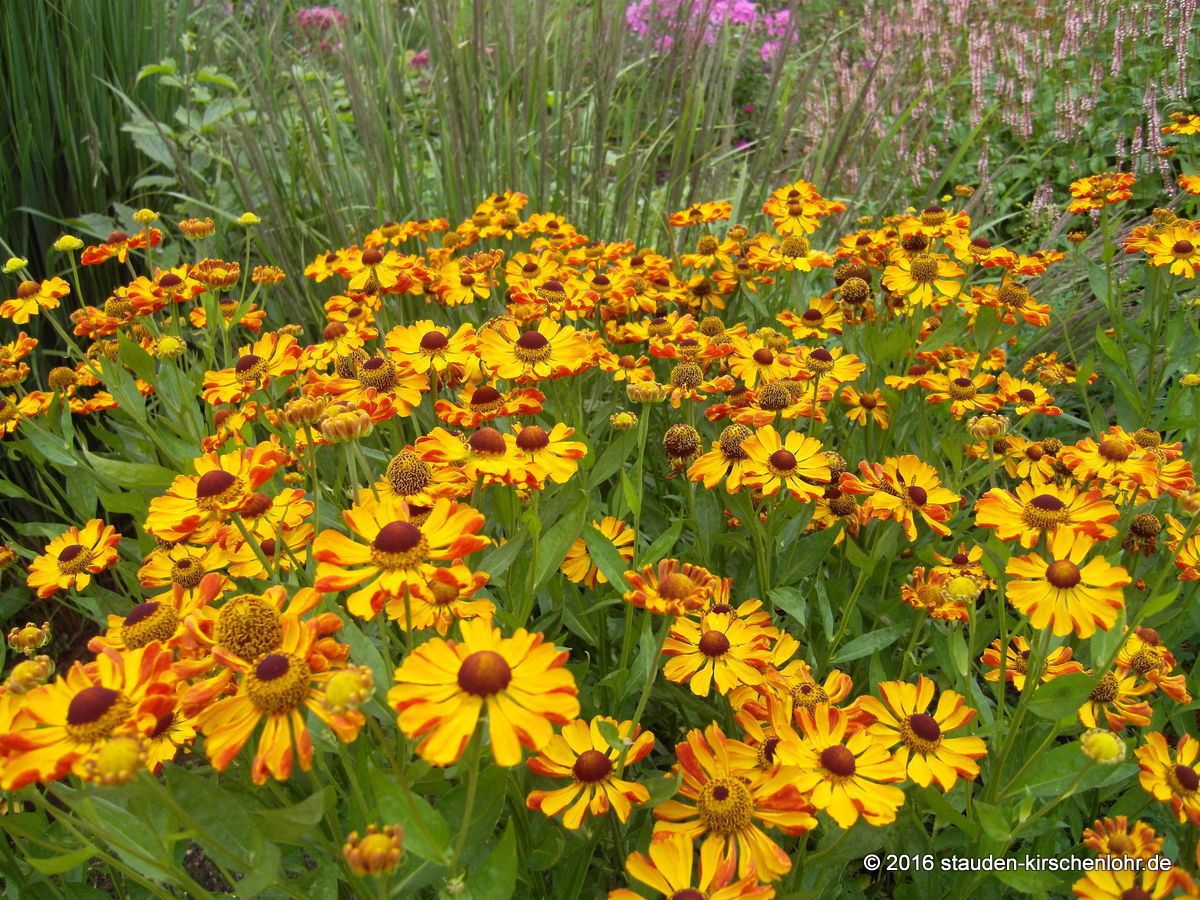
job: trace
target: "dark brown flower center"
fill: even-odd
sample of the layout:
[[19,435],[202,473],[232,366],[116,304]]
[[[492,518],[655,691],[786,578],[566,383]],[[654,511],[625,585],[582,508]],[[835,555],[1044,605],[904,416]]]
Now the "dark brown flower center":
[[217,469],[206,473],[198,479],[196,490],[197,498],[202,500],[217,497],[229,489],[236,482],[236,477],[227,471]]
[[386,553],[403,553],[416,547],[422,538],[422,534],[419,528],[407,521],[394,521],[384,526],[379,532],[373,542],[375,548]]
[[764,348],[760,348],[753,353],[753,357],[754,361],[763,366],[770,365],[774,362],[774,354],[768,349]]
[[781,448],[770,455],[769,462],[774,469],[785,472],[793,471],[796,467],[797,461],[793,453],[785,449]]
[[449,342],[447,336],[441,332],[435,330],[430,331],[423,335],[420,341],[420,347],[424,350],[431,352],[439,351],[447,347]]
[[102,718],[117,701],[121,697],[118,691],[100,686],[92,686],[82,690],[75,695],[70,702],[67,712],[67,724],[72,725],[86,725],[96,722]]
[[919,507],[925,505],[928,500],[928,492],[922,487],[916,485],[912,485],[907,488],[907,494],[912,503]]
[[146,602],[133,607],[124,619],[124,625],[129,626],[139,623],[153,615],[158,609],[160,604],[156,602]]
[[257,663],[254,674],[262,681],[272,681],[285,675],[289,668],[289,661],[287,655],[278,653],[270,653]]
[[718,657],[726,653],[730,648],[730,642],[727,636],[719,631],[711,630],[706,632],[699,638],[698,647],[703,654],[710,657]]
[[919,713],[910,716],[908,722],[915,735],[926,742],[937,742],[941,736],[941,728],[933,717],[925,713]]
[[516,436],[516,444],[522,450],[528,452],[535,452],[545,449],[549,443],[549,434],[545,429],[538,426],[527,426]]
[[499,693],[507,687],[512,678],[512,671],[504,657],[494,651],[487,650],[473,652],[462,662],[456,679],[461,689],[476,696],[485,697]]
[[841,744],[836,744],[825,749],[820,755],[821,766],[834,775],[840,777],[847,777],[853,775],[856,768],[854,754]]
[[470,400],[470,405],[475,406],[483,406],[498,402],[501,398],[500,392],[493,387],[485,385],[477,388],[473,393]]
[[522,348],[528,350],[538,350],[546,347],[549,341],[544,335],[537,331],[527,331],[520,336],[516,342]]
[[1075,563],[1068,560],[1056,560],[1047,567],[1045,577],[1047,581],[1057,588],[1062,589],[1071,589],[1081,582],[1081,573],[1079,568]]
[[496,428],[485,427],[479,429],[472,434],[468,442],[471,448],[475,453],[485,455],[499,455],[505,453],[506,447],[503,435]]
[[1176,779],[1183,788],[1189,793],[1197,791],[1200,787],[1200,776],[1191,766],[1183,765],[1175,765],[1174,772]]
[[361,259],[363,265],[368,266],[375,266],[381,263],[384,257],[382,252],[375,248],[371,248],[363,252]]
[[63,548],[60,552],[58,558],[59,562],[69,562],[73,560],[86,550],[81,544],[74,544]]
[[610,758],[597,750],[589,749],[580,754],[573,767],[573,773],[576,779],[584,783],[595,783],[603,780],[613,771],[613,764]]

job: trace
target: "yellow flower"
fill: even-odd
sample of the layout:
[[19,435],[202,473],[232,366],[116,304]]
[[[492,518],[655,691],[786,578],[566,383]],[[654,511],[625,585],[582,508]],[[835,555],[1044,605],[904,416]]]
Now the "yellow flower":
[[19,271],[28,265],[28,259],[20,257],[11,257],[6,262],[4,268],[5,274],[12,274]]
[[75,236],[63,234],[52,245],[54,249],[60,252],[71,252],[79,250],[84,247],[84,242]]
[[1126,755],[1126,747],[1117,734],[1105,729],[1097,728],[1092,728],[1080,736],[1080,746],[1083,753],[1092,760],[1105,765],[1115,765],[1124,759]]
[[415,752],[432,765],[447,766],[459,760],[486,711],[491,752],[498,766],[512,766],[521,762],[521,746],[540,752],[553,737],[553,724],[566,724],[580,713],[574,676],[563,666],[569,654],[544,641],[543,635],[518,628],[511,637],[505,637],[486,620],[475,619],[461,621],[461,642],[434,638],[417,647],[394,673],[396,684],[388,693],[388,704],[397,711],[399,728],[410,738],[421,738]]
[[237,220],[238,224],[244,227],[250,227],[258,224],[262,221],[258,216],[250,212],[244,212]]

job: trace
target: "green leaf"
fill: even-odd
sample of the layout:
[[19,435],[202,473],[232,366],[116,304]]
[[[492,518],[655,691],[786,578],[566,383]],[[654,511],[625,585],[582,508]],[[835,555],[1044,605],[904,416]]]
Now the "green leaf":
[[904,634],[910,630],[911,626],[902,624],[889,626],[860,636],[847,643],[831,660],[832,664],[848,662],[867,656],[894,643]]
[[652,565],[664,557],[676,544],[683,530],[683,520],[675,520],[667,531],[662,534],[654,541],[643,555],[640,560],[643,565]]
[[1082,673],[1073,673],[1056,678],[1049,682],[1038,685],[1036,691],[1030,699],[1028,706],[1030,712],[1043,719],[1055,720],[1074,715],[1078,708],[1084,704],[1097,679]]
[[587,511],[589,500],[588,496],[581,496],[572,508],[549,528],[539,546],[538,572],[535,586],[540,587],[560,568],[570,548],[579,535],[586,522]]
[[642,783],[647,789],[649,796],[646,806],[651,808],[660,804],[674,796],[678,791],[682,778],[682,771],[674,774],[652,779]]
[[141,68],[136,75],[135,84],[140,82],[147,77],[158,75],[176,75],[178,70],[176,62],[170,58],[165,58],[160,63],[146,65]]
[[976,801],[973,805],[973,811],[985,835],[994,840],[1007,841],[1011,831],[1011,827],[1001,809],[997,806],[980,801]]
[[84,454],[93,471],[104,481],[112,483],[128,488],[143,488],[155,492],[168,487],[176,474],[161,466],[102,457],[85,450]]
[[505,830],[495,847],[484,862],[473,871],[468,871],[466,884],[468,896],[473,900],[506,900],[514,894],[516,885],[518,856],[516,852],[515,829],[511,818]]
[[35,870],[46,875],[61,875],[78,867],[93,857],[97,853],[94,847],[89,846],[57,856],[42,858],[27,856],[26,859]]
[[779,578],[786,584],[794,584],[818,570],[822,562],[827,559],[841,531],[841,527],[831,527],[820,531],[809,533],[783,549],[785,562],[781,568]]
[[636,518],[640,513],[642,498],[642,492],[633,482],[629,477],[627,472],[623,470],[621,474],[621,482],[623,497],[627,507]]
[[769,595],[769,600],[773,605],[782,609],[803,627],[807,626],[807,600],[797,588],[789,587],[783,587],[772,590]]
[[405,830],[405,849],[418,857],[434,862],[444,864],[448,862],[447,851],[451,845],[452,834],[445,820],[423,797],[409,791],[396,782],[390,772],[372,769],[369,776],[370,795],[379,814],[380,821],[399,823]]
[[611,540],[602,532],[590,524],[585,524],[581,534],[592,560],[611,585],[619,592],[624,584],[624,573],[628,567],[626,562]]
[[21,423],[20,434],[25,437],[29,444],[48,461],[66,467],[75,467],[78,463],[78,459],[72,451],[73,447],[67,444],[58,436],[26,419]]
[[299,803],[284,808],[255,811],[255,818],[260,825],[262,833],[269,835],[271,840],[277,842],[304,844],[303,839],[314,833],[324,817],[326,810],[336,803],[332,786],[326,786]]

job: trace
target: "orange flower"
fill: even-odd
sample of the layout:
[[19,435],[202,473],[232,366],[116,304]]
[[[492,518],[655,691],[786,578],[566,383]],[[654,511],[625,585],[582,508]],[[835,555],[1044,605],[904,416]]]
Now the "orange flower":
[[[571,581],[577,584],[581,583],[591,588],[608,583],[607,577],[591,558],[584,538],[577,538],[569,549],[561,566],[561,571]],[[627,563],[632,560],[634,553],[635,534],[629,526],[619,519],[607,515],[600,522],[592,521],[592,525],[611,542],[622,559]]]
[[796,785],[798,770],[777,762],[764,770],[757,765],[759,752],[745,743],[727,738],[715,722],[703,731],[694,728],[677,748],[678,769],[683,775],[678,799],[668,800],[654,808],[656,841],[666,839],[658,835],[681,834],[692,840],[702,838],[701,857],[716,852],[722,863],[736,858],[739,876],[745,878],[752,872],[762,879],[776,880],[791,869],[790,857],[757,824],[777,828],[789,835],[802,835],[816,827],[811,805]]
[[488,539],[476,534],[484,525],[484,517],[473,508],[444,498],[437,500],[426,518],[417,525],[409,507],[400,500],[386,495],[375,498],[370,490],[361,490],[355,504],[343,513],[343,519],[361,543],[333,530],[322,531],[314,543],[313,554],[318,562],[315,589],[324,592],[341,591],[363,585],[346,599],[346,607],[353,615],[370,620],[382,609],[408,631],[417,625],[405,619],[405,595],[435,600],[429,581],[437,570],[433,560],[458,560],[487,545]]
[[625,578],[631,589],[624,594],[625,601],[656,614],[679,614],[700,609],[706,605],[718,588],[719,580],[709,571],[701,567],[671,559],[664,559],[655,566],[646,566],[640,572],[632,571],[625,572]]
[[264,723],[251,767],[251,776],[254,784],[264,784],[269,777],[283,781],[291,776],[294,757],[298,757],[302,770],[311,769],[313,746],[306,722],[304,708],[313,714],[344,742],[354,742],[366,718],[356,708],[334,713],[323,700],[322,689],[339,670],[335,668],[314,672],[307,660],[318,633],[295,617],[284,617],[283,636],[278,647],[249,661],[231,656],[222,656],[222,662],[240,674],[237,693],[204,708],[196,717],[196,727],[206,735],[205,751],[215,770],[224,771],[253,734],[260,722]]
[[838,487],[843,494],[867,494],[868,498],[864,507],[867,514],[878,519],[891,519],[900,523],[909,542],[916,539],[915,517],[917,513],[935,533],[945,536],[951,532],[945,524],[951,516],[950,506],[961,501],[961,497],[941,485],[936,470],[913,455],[886,458],[882,464],[860,462],[861,479],[848,472],[842,474]]
[[87,247],[81,255],[81,263],[85,265],[93,265],[102,263],[115,257],[120,263],[126,263],[130,250],[141,249],[158,246],[161,242],[162,234],[157,228],[146,228],[132,237],[122,231],[112,231],[104,243]]
[[462,641],[450,641],[435,637],[416,648],[394,672],[396,684],[388,693],[388,704],[398,712],[398,725],[409,738],[420,739],[415,752],[432,765],[447,766],[460,759],[482,716],[486,711],[491,752],[498,766],[512,766],[520,763],[522,745],[534,751],[544,750],[553,737],[553,724],[565,724],[578,715],[579,706],[574,678],[564,666],[568,653],[544,642],[543,635],[518,629],[507,639],[489,623],[478,619],[461,622]]
[[16,297],[0,302],[0,317],[11,320],[15,324],[20,325],[28,323],[33,315],[37,315],[43,310],[56,309],[60,304],[60,299],[70,293],[70,286],[62,278],[54,277],[41,282],[24,281],[18,286]]
[[1115,623],[1124,605],[1121,588],[1131,583],[1125,568],[1107,563],[1102,557],[1096,557],[1085,565],[1080,565],[1096,542],[1091,536],[1060,528],[1049,538],[1047,549],[1051,557],[1050,563],[1036,554],[1009,559],[1004,573],[1023,580],[1011,580],[1007,587],[1007,599],[1018,611],[1029,616],[1032,627],[1038,629],[1051,628],[1054,635],[1061,636],[1073,633],[1084,638],[1090,637],[1098,628],[1108,630]]
[[50,542],[41,555],[30,564],[27,585],[36,590],[38,598],[46,599],[60,590],[85,590],[90,583],[92,577],[114,564],[118,558],[116,547],[122,538],[115,528],[98,519],[92,519],[81,528],[73,526]]
[[1131,189],[1136,179],[1131,173],[1106,173],[1087,177],[1074,181],[1070,186],[1070,192],[1073,198],[1067,209],[1072,213],[1085,213],[1102,208],[1106,205],[1123,201],[1132,198]]
[[[1019,691],[1023,691],[1029,677],[1036,674],[1028,672],[1028,661],[1032,650],[1026,638],[1017,636],[1011,640],[1005,654],[1005,681],[1012,684]],[[1049,651],[1040,672],[1035,675],[1040,682],[1044,683],[1064,675],[1084,672],[1084,665],[1072,659],[1073,653],[1071,647],[1059,647]],[[981,661],[990,668],[984,675],[986,681],[997,682],[1000,677],[1000,642],[997,638],[982,654]]]
[[175,478],[166,494],[151,501],[145,526],[147,531],[165,541],[191,540],[196,543],[210,543],[223,524],[245,504],[250,495],[274,475],[278,467],[287,460],[277,441],[262,441],[253,448],[246,448],[219,455],[214,451],[194,460],[197,476],[180,475]]
[[203,398],[211,404],[236,403],[244,401],[257,391],[266,389],[272,380],[293,374],[298,370],[301,350],[293,336],[270,331],[251,344],[239,349],[239,358],[233,368],[206,372],[204,383]]
[[[628,821],[633,804],[646,803],[650,794],[643,785],[620,779],[617,775],[624,767],[638,762],[652,751],[655,737],[630,721],[621,722],[599,715],[590,721],[576,720],[564,726],[561,735],[554,735],[538,755],[528,760],[529,769],[539,775],[560,779],[569,778],[573,783],[556,790],[533,790],[527,797],[527,808],[539,810],[551,818],[564,810],[563,823],[568,829],[579,829],[586,815],[599,816],[613,809],[622,823]],[[609,725],[621,740],[612,746],[599,728],[600,722]]]
[[1024,548],[1036,547],[1042,535],[1054,534],[1060,528],[1089,535],[1098,540],[1107,540],[1117,533],[1112,524],[1119,516],[1118,508],[1096,491],[1083,492],[1070,485],[1058,486],[1052,483],[1037,485],[1026,481],[1016,487],[1016,495],[1000,488],[989,489],[976,503],[976,526],[995,529],[996,536],[1003,541],[1019,540]]

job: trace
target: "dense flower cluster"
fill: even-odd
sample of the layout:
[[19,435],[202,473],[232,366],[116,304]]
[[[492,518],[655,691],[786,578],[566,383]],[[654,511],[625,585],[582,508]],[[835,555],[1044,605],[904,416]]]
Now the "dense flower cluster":
[[[967,790],[989,763],[992,803],[1015,738],[990,727],[1011,696],[1022,714],[1036,689],[1065,675],[1092,679],[1076,726],[1092,759],[1118,759],[1133,728],[1139,784],[1179,822],[1200,823],[1197,741],[1162,724],[1193,697],[1174,647],[1145,622],[1146,559],[1182,584],[1200,578],[1197,484],[1183,442],[1134,420],[1093,428],[1067,411],[1097,377],[1071,352],[1025,352],[1054,317],[1037,279],[1069,257],[1067,251],[994,246],[963,210],[931,204],[833,235],[846,206],[798,180],[772,191],[760,210],[768,231],[735,222],[729,202],[699,202],[670,214],[671,248],[597,239],[512,190],[489,195],[463,223],[434,219],[382,223],[355,245],[320,252],[303,273],[325,295],[321,322],[269,327],[280,270],[206,256],[165,269],[153,265],[163,230],[115,231],[80,255],[85,266],[145,258],[146,267],[99,305],[74,305],[61,336],[80,358],[50,369],[41,390],[25,387],[37,341],[22,331],[0,349],[8,393],[0,401],[0,427],[11,442],[39,435],[61,420],[102,421],[164,398],[168,381],[190,371],[207,430],[133,523],[87,519],[29,550],[25,584],[37,597],[88,610],[89,590],[133,560],[143,596],[106,618],[83,660],[54,675],[46,625],[12,629],[9,644],[24,657],[0,689],[0,790],[73,777],[113,785],[192,753],[224,772],[245,756],[251,782],[282,781],[375,727],[432,767],[468,767],[473,799],[481,755],[534,776],[524,805],[574,831],[613,812],[618,830],[645,806],[654,836],[626,860],[629,877],[670,895],[770,897],[810,832],[892,824],[916,792]],[[1164,212],[1128,234],[1123,248],[1180,285],[1197,274],[1198,223]],[[358,876],[384,876],[400,865],[402,829],[374,826],[345,840],[344,862]],[[0,312],[16,327],[75,303],[72,285],[56,278],[18,281]],[[785,546],[821,548],[809,571],[844,556],[862,576],[835,614],[819,577],[806,597]],[[652,456],[694,535],[678,544],[650,532],[645,465]],[[1162,843],[1146,823],[1104,819],[1083,837],[1098,852],[1148,854]],[[685,710],[690,726],[674,751],[675,795],[644,775],[671,762],[647,706],[658,695]],[[1072,184],[1071,212],[1097,211],[1129,199],[1132,176],[1110,173]],[[843,665],[886,647],[910,633],[901,661],[856,682]],[[885,557],[886,596],[868,599],[877,628],[856,608],[872,566]],[[927,628],[955,665],[937,669],[915,653]],[[179,223],[187,240],[207,241],[213,220]],[[1103,897],[1111,885],[1090,874],[1075,892]],[[753,4],[726,4],[711,15],[756,16]],[[1154,890],[1191,884],[1182,868]],[[641,690],[633,716],[615,716]]]

